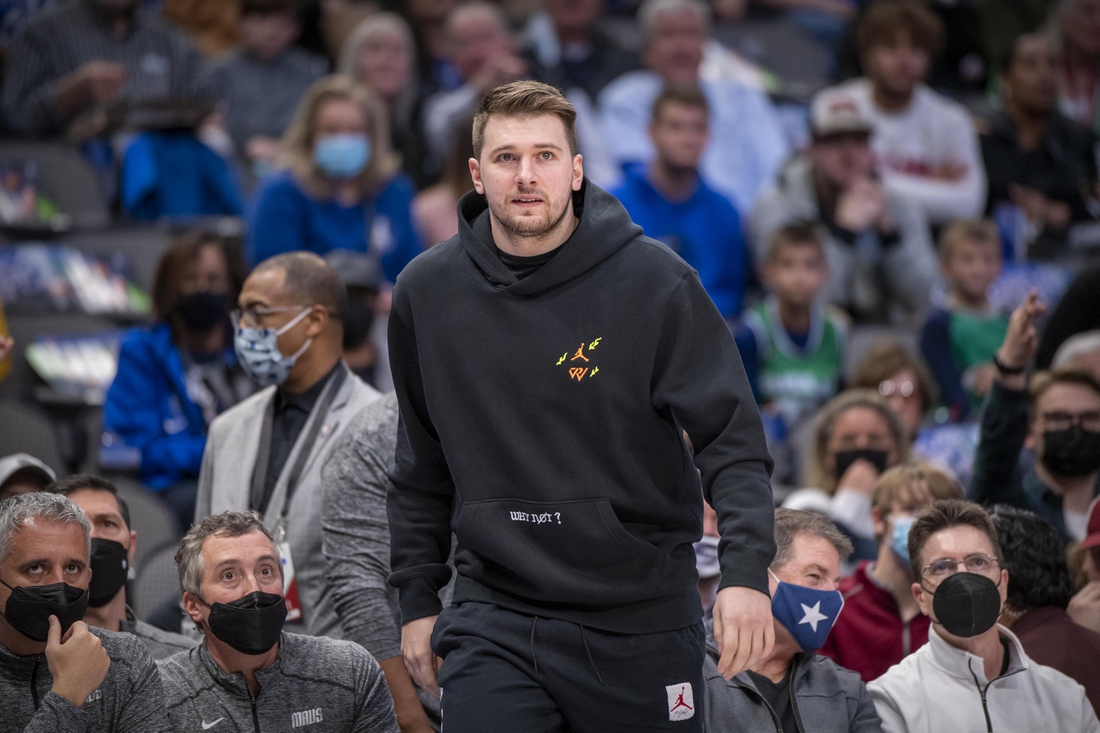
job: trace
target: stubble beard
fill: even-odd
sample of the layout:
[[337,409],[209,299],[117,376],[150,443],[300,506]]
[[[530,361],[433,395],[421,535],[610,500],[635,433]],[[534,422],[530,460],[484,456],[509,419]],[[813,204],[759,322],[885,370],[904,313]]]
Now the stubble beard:
[[558,211],[554,211],[549,205],[544,215],[535,217],[519,215],[513,216],[505,216],[501,210],[505,205],[495,206],[490,202],[490,209],[494,217],[509,236],[515,238],[537,240],[545,237],[554,231],[564,219],[568,210],[570,198],[566,197]]

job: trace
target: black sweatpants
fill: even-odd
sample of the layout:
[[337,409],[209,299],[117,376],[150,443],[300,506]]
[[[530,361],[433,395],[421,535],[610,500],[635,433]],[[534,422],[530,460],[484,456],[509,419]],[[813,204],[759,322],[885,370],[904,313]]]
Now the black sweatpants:
[[488,604],[467,602],[446,608],[439,616],[432,637],[433,652],[444,660],[439,673],[443,733],[609,733],[615,731],[677,731],[699,733],[703,730],[702,700],[705,634],[702,622],[674,631],[632,635],[610,633],[559,620],[523,615]]

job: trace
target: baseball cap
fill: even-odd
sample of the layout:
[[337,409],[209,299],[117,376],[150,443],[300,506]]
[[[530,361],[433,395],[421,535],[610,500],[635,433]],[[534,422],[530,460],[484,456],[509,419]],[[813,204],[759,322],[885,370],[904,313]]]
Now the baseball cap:
[[24,471],[43,480],[43,486],[55,481],[57,477],[54,471],[44,463],[35,457],[25,453],[18,453],[0,458],[0,487],[7,483],[15,474]]
[[847,133],[858,133],[871,134],[872,128],[861,109],[858,99],[850,93],[839,89],[827,89],[817,95],[810,106],[811,130],[814,137],[818,138]]
[[383,282],[383,276],[380,264],[377,259],[366,253],[343,249],[339,249],[328,252],[324,257],[329,266],[336,272],[345,287],[357,287],[372,290],[379,290]]
[[1087,515],[1087,525],[1086,536],[1080,545],[1086,549],[1096,547],[1100,547],[1100,496],[1092,502]]

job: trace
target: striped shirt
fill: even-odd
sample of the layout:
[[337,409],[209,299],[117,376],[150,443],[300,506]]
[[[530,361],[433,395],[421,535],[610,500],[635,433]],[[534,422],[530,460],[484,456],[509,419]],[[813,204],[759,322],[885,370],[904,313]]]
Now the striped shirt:
[[63,6],[35,17],[24,29],[11,48],[6,61],[1,105],[9,127],[24,134],[43,135],[59,133],[75,115],[63,115],[55,105],[58,80],[90,62],[98,60],[117,62],[125,68],[126,77],[119,96],[124,100],[139,100],[169,97],[202,96],[205,90],[201,81],[203,60],[181,31],[170,26],[154,11],[139,9],[127,34],[121,38],[115,35],[107,19],[94,6],[92,0],[73,0]]

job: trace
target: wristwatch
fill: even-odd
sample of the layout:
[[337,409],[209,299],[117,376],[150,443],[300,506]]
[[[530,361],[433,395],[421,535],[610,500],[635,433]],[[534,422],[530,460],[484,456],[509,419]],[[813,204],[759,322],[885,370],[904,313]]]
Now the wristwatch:
[[1013,367],[1007,365],[1001,360],[998,352],[995,352],[993,356],[993,362],[998,371],[1003,375],[1007,376],[1018,375],[1024,373],[1027,366]]

